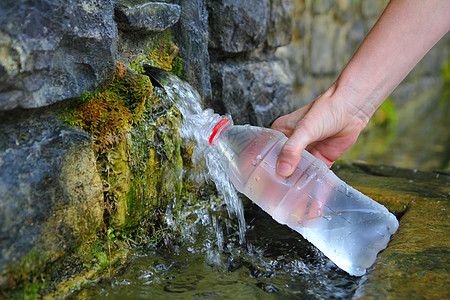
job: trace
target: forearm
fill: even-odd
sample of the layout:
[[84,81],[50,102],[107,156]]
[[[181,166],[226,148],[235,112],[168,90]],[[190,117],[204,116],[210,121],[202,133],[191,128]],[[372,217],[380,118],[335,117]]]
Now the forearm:
[[450,28],[450,0],[393,0],[389,4],[376,24],[369,33],[332,88],[330,92],[342,99],[349,102],[350,107],[354,108],[351,114],[357,116],[366,124],[375,111],[417,63],[429,50]]
[[302,150],[306,149],[329,166],[353,145],[362,129],[366,126],[370,118],[379,106],[425,54],[450,28],[450,0],[392,0],[389,4],[376,24],[372,29],[333,85],[322,95],[309,104],[285,116],[279,118],[273,123],[272,128],[281,131],[289,138],[283,147],[278,158],[277,171],[280,176],[289,176],[298,164],[301,156]]

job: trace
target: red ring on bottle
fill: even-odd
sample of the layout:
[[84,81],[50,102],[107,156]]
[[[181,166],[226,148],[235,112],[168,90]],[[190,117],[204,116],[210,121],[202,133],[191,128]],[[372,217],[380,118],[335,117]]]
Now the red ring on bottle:
[[212,133],[209,139],[209,145],[212,145],[214,138],[222,126],[229,121],[229,120],[225,118],[218,122],[217,125],[213,128]]

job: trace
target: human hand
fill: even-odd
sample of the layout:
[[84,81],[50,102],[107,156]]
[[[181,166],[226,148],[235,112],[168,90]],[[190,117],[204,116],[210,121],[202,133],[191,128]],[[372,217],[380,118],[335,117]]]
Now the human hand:
[[446,0],[423,1],[419,0],[391,0],[382,15],[366,37],[335,83],[322,95],[310,104],[276,120],[271,128],[282,132],[289,138],[280,153],[277,165],[277,173],[282,176],[289,176],[294,171],[300,160],[302,150],[306,148],[309,152],[325,162],[329,166],[354,144],[359,134],[375,111],[414,66],[425,54],[450,28],[450,19],[448,15],[450,8],[450,1]]
[[354,144],[361,131],[366,125],[370,117],[352,104],[334,93],[333,85],[328,91],[309,104],[287,115],[281,117],[276,120],[270,128],[280,131],[286,135],[288,139],[282,149],[278,159],[277,167],[277,171],[280,176],[290,176],[300,161],[302,150],[305,149],[312,154],[323,161],[329,167],[347,150]]

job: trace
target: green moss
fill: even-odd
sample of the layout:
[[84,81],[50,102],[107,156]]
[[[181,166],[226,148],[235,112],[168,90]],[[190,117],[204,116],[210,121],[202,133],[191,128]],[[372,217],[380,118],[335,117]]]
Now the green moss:
[[145,107],[138,125],[131,128],[123,141],[113,145],[106,151],[98,154],[97,162],[101,176],[105,185],[105,199],[108,213],[105,222],[107,228],[113,230],[118,238],[128,244],[155,243],[169,247],[170,243],[177,240],[178,233],[167,227],[163,218],[167,205],[173,201],[177,201],[177,208],[181,208],[183,200],[189,198],[189,194],[195,193],[197,186],[191,184],[184,186],[182,176],[185,162],[190,163],[189,150],[183,150],[183,144],[178,129],[181,125],[181,114],[171,101],[160,101],[161,95],[154,93],[146,102]]
[[[440,97],[439,102],[440,107],[444,110],[444,114],[449,115],[450,109],[450,59],[448,59],[441,68],[441,72],[442,88]],[[444,145],[445,149],[444,153],[446,153],[444,156],[440,165],[440,169],[449,170],[450,168],[450,139],[449,137]]]
[[[10,269],[8,278],[11,289],[8,292],[10,299],[36,299],[48,286],[50,282],[49,276],[39,271],[44,267],[48,260],[48,256],[42,253],[35,248],[34,247],[27,256],[23,257],[20,262],[15,265]],[[0,289],[0,291],[0,297],[2,294]]]
[[94,142],[94,150],[99,151],[106,150],[108,151],[111,146],[124,140],[127,133],[131,130],[132,126],[138,123],[144,111],[146,102],[152,95],[153,87],[148,77],[143,75],[137,74],[128,69],[121,64],[117,63],[115,76],[112,82],[107,86],[105,90],[96,92],[92,94],[87,93],[85,96],[77,100],[64,111],[63,118],[68,124],[79,127],[88,133],[92,138]]
[[182,66],[182,59],[178,55],[179,50],[177,46],[173,43],[173,39],[170,31],[166,29],[166,31],[158,35],[156,39],[149,48],[145,49],[145,53],[141,56],[134,60],[129,66],[133,70],[141,74],[145,72],[142,67],[142,62],[158,68],[163,69],[172,73],[177,76],[181,76]]

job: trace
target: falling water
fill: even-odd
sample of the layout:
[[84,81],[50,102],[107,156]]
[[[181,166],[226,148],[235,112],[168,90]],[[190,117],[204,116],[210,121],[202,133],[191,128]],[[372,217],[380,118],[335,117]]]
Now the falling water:
[[[184,139],[193,141],[195,145],[192,158],[193,162],[197,167],[197,173],[191,175],[196,177],[197,181],[212,180],[215,184],[220,194],[224,197],[229,215],[237,218],[239,225],[239,231],[240,243],[243,244],[245,239],[245,223],[243,206],[233,185],[224,169],[224,163],[221,155],[216,148],[209,145],[207,139],[202,134],[202,128],[208,119],[213,115],[213,111],[210,109],[203,110],[201,104],[201,97],[191,86],[177,77],[169,73],[163,73],[167,80],[164,83],[164,88],[162,92],[166,94],[166,98],[172,101],[180,111],[183,117],[182,127],[180,130],[181,135]],[[222,233],[217,232],[218,236]],[[231,115],[227,118],[231,119]]]

